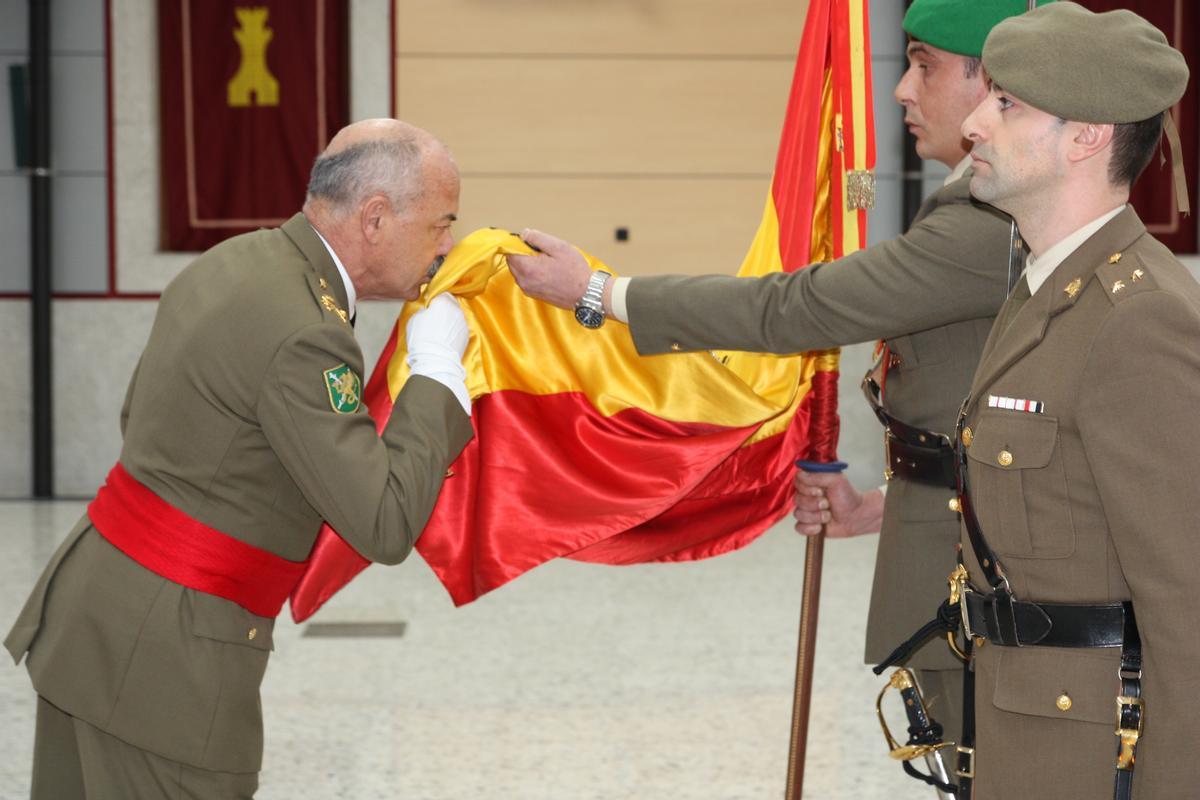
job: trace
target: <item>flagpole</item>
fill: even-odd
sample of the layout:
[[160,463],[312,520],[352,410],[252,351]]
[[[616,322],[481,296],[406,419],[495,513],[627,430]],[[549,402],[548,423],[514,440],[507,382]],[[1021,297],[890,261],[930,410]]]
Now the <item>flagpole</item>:
[[800,800],[802,796],[803,777],[806,755],[807,735],[811,704],[812,674],[814,666],[816,633],[825,538],[823,526],[821,532],[808,538],[805,553],[805,565],[799,631],[791,734],[785,800]]
[[[800,617],[791,734],[785,799],[801,800],[811,704],[816,639],[825,539],[825,529],[823,525],[819,534],[807,538]],[[836,460],[837,422],[837,350],[823,354],[822,360],[829,368],[814,375],[812,417],[812,430],[815,435],[811,443],[810,460],[796,461],[796,467],[809,472],[840,473],[846,469],[846,464]]]

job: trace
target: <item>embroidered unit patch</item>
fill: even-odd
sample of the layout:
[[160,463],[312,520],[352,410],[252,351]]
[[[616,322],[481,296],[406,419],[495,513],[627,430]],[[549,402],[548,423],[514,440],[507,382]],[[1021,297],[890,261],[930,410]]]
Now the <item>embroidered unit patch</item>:
[[338,413],[354,413],[360,407],[360,395],[361,385],[359,377],[344,363],[336,367],[324,371],[323,373],[331,405],[334,411]]

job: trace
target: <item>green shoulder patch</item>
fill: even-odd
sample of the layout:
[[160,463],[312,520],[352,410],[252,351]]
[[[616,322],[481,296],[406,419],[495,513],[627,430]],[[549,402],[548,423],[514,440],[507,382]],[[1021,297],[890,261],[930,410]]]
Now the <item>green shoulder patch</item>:
[[358,410],[360,403],[361,383],[359,377],[344,363],[336,367],[325,370],[323,374],[331,405],[334,411],[338,413],[353,413]]

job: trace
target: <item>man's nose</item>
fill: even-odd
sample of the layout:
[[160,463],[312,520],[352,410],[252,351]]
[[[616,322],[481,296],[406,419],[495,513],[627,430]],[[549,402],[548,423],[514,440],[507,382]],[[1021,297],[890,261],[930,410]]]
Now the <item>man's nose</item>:
[[913,68],[910,66],[905,72],[897,84],[894,91],[894,96],[897,102],[903,106],[911,105],[915,103],[913,88]]
[[973,142],[983,141],[984,136],[984,130],[982,124],[982,117],[984,113],[984,104],[980,103],[965,119],[961,127],[961,132],[963,137]]

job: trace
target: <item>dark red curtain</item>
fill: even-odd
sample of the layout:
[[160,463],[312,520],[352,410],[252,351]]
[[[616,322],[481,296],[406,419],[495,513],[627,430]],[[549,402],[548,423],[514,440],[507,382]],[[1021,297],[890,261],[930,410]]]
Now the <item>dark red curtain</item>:
[[300,209],[313,159],[348,118],[347,67],[347,0],[256,0],[253,4],[228,0],[159,0],[160,84],[162,139],[163,249],[201,251],[236,233],[279,224]]
[[1186,170],[1193,214],[1185,218],[1177,212],[1172,185],[1171,161],[1162,166],[1157,156],[1133,188],[1131,202],[1151,233],[1176,253],[1187,254],[1197,253],[1197,212],[1200,208],[1198,171],[1200,167],[1200,92],[1197,74],[1200,69],[1200,5],[1194,0],[1078,0],[1080,4],[1096,12],[1105,12],[1121,8],[1130,10],[1142,16],[1163,31],[1172,45],[1183,53],[1193,73],[1186,92],[1174,111],[1184,152],[1183,158]]

